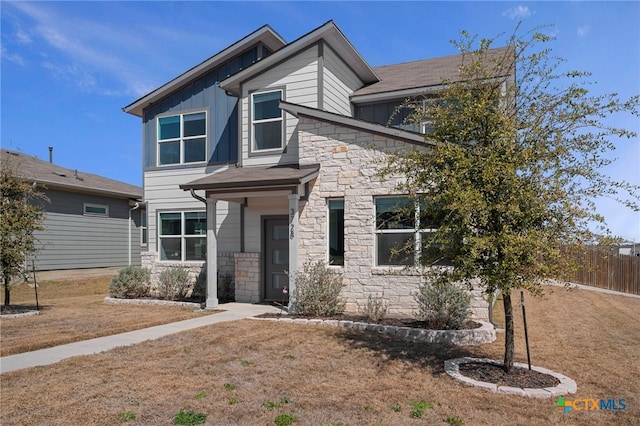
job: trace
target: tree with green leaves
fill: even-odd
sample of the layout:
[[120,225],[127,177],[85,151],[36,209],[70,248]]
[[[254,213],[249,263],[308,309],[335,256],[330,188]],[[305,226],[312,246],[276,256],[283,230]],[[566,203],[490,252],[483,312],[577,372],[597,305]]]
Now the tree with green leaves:
[[10,291],[13,277],[26,273],[26,262],[29,256],[36,251],[34,231],[43,229],[44,212],[40,201],[45,199],[44,195],[38,191],[34,183],[20,178],[17,169],[17,165],[11,158],[11,153],[3,151],[0,157],[0,188],[1,194],[0,219],[0,274],[2,278],[4,287],[4,306],[10,306]]
[[605,118],[620,112],[638,115],[639,95],[623,101],[615,94],[591,95],[587,89],[590,73],[562,70],[562,60],[553,56],[548,44],[552,40],[538,29],[519,36],[517,29],[502,48],[492,48],[498,39],[479,39],[464,32],[456,45],[462,53],[458,76],[444,81],[440,91],[423,99],[408,101],[405,107],[411,108],[409,121],[426,124],[431,131],[425,137],[431,149],[414,151],[390,157],[385,173],[398,173],[407,177],[400,189],[421,201],[421,214],[436,220],[435,231],[423,241],[422,264],[429,267],[445,257],[451,268],[429,268],[432,279],[444,282],[478,282],[488,295],[500,294],[503,300],[505,319],[504,369],[508,372],[513,368],[514,334],[511,294],[516,289],[527,290],[535,295],[542,293],[541,284],[548,279],[562,279],[577,266],[573,254],[588,245],[603,243],[600,234],[605,233],[604,218],[595,211],[595,200],[602,195],[616,199],[638,211],[638,186],[614,181],[601,171],[611,161],[606,154],[615,148],[615,141],[637,137],[634,132],[605,125]]

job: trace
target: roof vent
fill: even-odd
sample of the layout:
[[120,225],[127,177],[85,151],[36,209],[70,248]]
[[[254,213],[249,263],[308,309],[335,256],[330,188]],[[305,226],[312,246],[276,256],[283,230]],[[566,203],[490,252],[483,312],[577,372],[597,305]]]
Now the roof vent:
[[66,177],[66,174],[61,172],[55,171],[52,172],[52,173],[61,177]]

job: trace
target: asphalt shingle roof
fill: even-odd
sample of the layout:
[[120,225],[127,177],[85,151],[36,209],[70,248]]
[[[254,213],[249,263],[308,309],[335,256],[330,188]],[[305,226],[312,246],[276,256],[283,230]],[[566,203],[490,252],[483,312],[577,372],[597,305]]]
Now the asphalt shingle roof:
[[[384,93],[410,89],[423,88],[440,85],[444,78],[455,82],[459,74],[459,67],[462,62],[462,54],[448,56],[390,65],[374,67],[374,71],[380,77],[380,81],[364,87],[356,91],[353,95],[354,97],[365,95]],[[503,47],[501,48],[491,49],[489,58],[497,58],[508,53],[509,47]]]
[[65,188],[81,192],[106,194],[114,197],[142,199],[142,188],[134,185],[77,170],[68,169],[27,154],[3,149],[1,152],[3,167],[5,159],[15,166],[17,175],[23,179],[36,182],[50,188]]

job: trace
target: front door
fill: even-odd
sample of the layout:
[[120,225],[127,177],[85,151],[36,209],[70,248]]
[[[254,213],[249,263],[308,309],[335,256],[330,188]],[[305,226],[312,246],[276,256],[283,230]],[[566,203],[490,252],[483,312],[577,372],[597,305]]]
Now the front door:
[[287,216],[275,218],[264,218],[264,239],[263,262],[264,266],[265,300],[276,301],[288,303],[288,293],[283,295],[283,289],[288,287],[288,276],[286,272],[289,266],[289,226]]

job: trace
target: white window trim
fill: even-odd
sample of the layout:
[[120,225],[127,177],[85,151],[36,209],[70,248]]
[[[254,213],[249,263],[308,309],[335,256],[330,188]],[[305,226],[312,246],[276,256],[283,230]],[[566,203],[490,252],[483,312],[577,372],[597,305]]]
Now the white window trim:
[[[387,198],[403,198],[410,199],[409,195],[400,194],[398,195],[375,196],[373,200],[374,216],[374,267],[379,268],[402,269],[408,267],[412,267],[419,266],[422,249],[422,235],[434,232],[437,229],[425,228],[420,228],[420,203],[417,201],[414,202],[414,229],[392,229],[386,230],[377,228],[377,211],[376,200]],[[414,239],[414,260],[413,264],[405,265],[380,265],[378,261],[378,234],[412,234]]]
[[[186,213],[206,213],[206,210],[185,210],[181,211],[170,210],[166,211],[157,211],[157,242],[158,262],[175,263],[175,262],[186,263],[193,263],[197,264],[206,262],[206,259],[200,260],[186,260],[186,239],[191,238],[204,238],[206,244],[206,234],[185,234],[185,219]],[[181,231],[180,235],[161,235],[162,227],[161,214],[170,214],[173,213],[180,213]],[[161,259],[161,240],[164,239],[180,239],[181,260],[167,259]]]
[[[140,247],[148,247],[148,242],[149,238],[148,231],[148,222],[147,211],[145,210],[141,210],[140,213]],[[146,239],[146,243],[144,238],[145,232],[147,237]]]
[[[156,163],[157,167],[168,167],[180,165],[186,165],[203,164],[207,162],[208,148],[209,118],[208,109],[201,110],[185,111],[177,113],[170,113],[161,115],[156,118],[156,148],[157,154]],[[200,113],[205,113],[205,134],[203,135],[190,136],[186,137],[183,135],[184,131],[184,116],[187,115],[197,114]],[[185,141],[202,138],[203,136],[205,139],[205,160],[193,162],[185,162]],[[159,140],[160,130],[160,118],[179,116],[180,120],[179,129],[180,127],[180,136],[177,138]],[[160,164],[160,145],[164,143],[169,143],[172,142],[180,142],[180,163]]]
[[[274,89],[272,90],[264,90],[251,93],[250,98],[250,123],[251,137],[249,149],[249,152],[262,154],[265,153],[277,153],[281,152],[285,144],[284,142],[286,129],[285,128],[284,111],[281,110],[281,117],[276,118],[257,120],[254,117],[255,113],[254,100],[254,96],[270,93],[280,92],[280,100],[284,100],[284,89]],[[280,146],[276,148],[262,149],[256,149],[255,144],[255,124],[267,123],[272,122],[277,122],[277,121],[281,122],[281,135]]]
[[[109,217],[109,206],[107,205],[103,205],[88,203],[83,203],[83,215],[87,216],[102,217]],[[87,207],[91,208],[95,208],[104,209],[106,213],[87,212]]]

